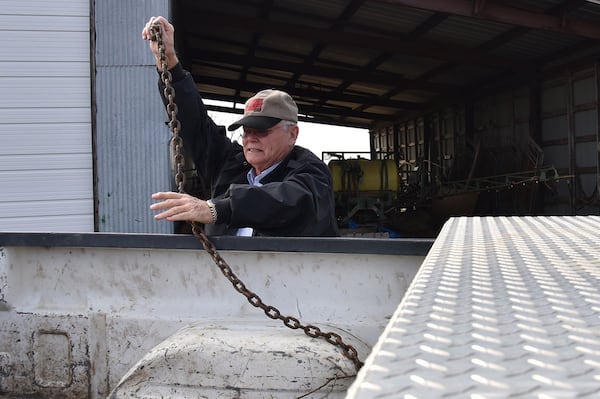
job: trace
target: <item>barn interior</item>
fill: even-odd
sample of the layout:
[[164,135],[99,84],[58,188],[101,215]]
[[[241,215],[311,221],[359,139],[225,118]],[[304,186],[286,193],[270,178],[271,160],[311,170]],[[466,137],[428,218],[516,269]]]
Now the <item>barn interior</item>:
[[240,113],[244,101],[262,88],[278,88],[289,92],[298,103],[301,121],[369,129],[370,145],[363,156],[350,156],[341,151],[325,154],[333,176],[338,221],[345,235],[373,234],[394,237],[433,237],[450,216],[571,215],[600,213],[600,128],[600,1],[582,0],[229,0],[211,1],[171,0],[171,13],[176,30],[177,51],[184,67],[191,72],[204,99],[224,101],[231,105],[208,105],[211,110]]

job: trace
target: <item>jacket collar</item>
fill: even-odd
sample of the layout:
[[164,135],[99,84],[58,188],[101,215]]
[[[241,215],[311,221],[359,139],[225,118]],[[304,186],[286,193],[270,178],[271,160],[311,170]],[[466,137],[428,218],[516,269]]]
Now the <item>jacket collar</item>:
[[293,170],[298,168],[302,165],[296,158],[296,146],[290,152],[281,162],[277,167],[264,177],[261,181],[263,184],[275,181],[281,181],[289,174],[288,170]]

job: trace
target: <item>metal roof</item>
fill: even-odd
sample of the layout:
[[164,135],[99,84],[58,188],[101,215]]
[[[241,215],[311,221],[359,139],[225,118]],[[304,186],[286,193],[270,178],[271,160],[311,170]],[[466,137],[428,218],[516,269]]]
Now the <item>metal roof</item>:
[[[517,80],[525,82],[541,74],[548,63],[584,54],[590,60],[600,56],[600,5],[584,0],[527,0],[515,1],[481,0],[231,0],[209,1],[172,0],[173,21],[176,27],[178,51],[185,67],[191,70],[204,98],[242,103],[257,91],[269,87],[285,89],[296,99],[301,113],[314,122],[370,128],[391,123],[428,110],[447,99],[466,99]],[[213,106],[217,110],[229,110]]]

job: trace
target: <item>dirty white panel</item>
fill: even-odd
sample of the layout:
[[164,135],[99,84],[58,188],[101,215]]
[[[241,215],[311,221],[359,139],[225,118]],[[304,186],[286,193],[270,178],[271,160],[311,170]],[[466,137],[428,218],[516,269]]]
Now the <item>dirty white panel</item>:
[[[0,382],[0,389],[12,397],[22,396],[103,399],[126,373],[153,347],[182,327],[194,323],[222,328],[199,328],[209,342],[216,336],[226,344],[226,333],[244,337],[245,349],[241,350],[217,343],[219,365],[233,364],[243,371],[248,362],[277,356],[303,370],[313,357],[324,359],[323,354],[310,351],[318,347],[300,330],[288,330],[279,320],[272,320],[238,293],[205,251],[137,248],[28,246],[24,247],[6,245],[0,249],[0,363],[5,372]],[[424,256],[363,254],[250,251],[222,251],[223,256],[239,278],[267,304],[276,307],[282,314],[298,318],[302,323],[316,325],[324,331],[336,331],[356,347],[361,361],[365,359],[417,272]],[[193,388],[200,378],[227,379],[231,376],[221,369],[218,375],[199,376],[192,367],[187,375],[177,368],[163,373],[163,381],[183,380],[178,389]],[[266,329],[283,331],[303,349],[304,357],[291,357],[278,348],[286,343],[278,336],[265,337]],[[254,376],[261,371],[254,367],[247,371],[252,383],[262,385],[273,379],[285,384],[285,373]],[[335,363],[327,361],[321,365],[335,368]],[[210,350],[201,356],[215,357]],[[260,343],[262,338],[273,342]],[[196,365],[202,358],[196,357]]]
[[[317,397],[331,399],[342,399],[356,373],[356,368],[350,360],[340,354],[338,349],[324,340],[305,336],[283,326],[278,326],[273,323],[244,323],[243,330],[226,324],[217,325],[202,322],[186,326],[155,347],[130,369],[111,393],[110,399],[156,398],[286,398]],[[346,342],[356,348],[365,348],[365,344],[356,340]],[[346,335],[344,331],[333,331],[341,336]]]

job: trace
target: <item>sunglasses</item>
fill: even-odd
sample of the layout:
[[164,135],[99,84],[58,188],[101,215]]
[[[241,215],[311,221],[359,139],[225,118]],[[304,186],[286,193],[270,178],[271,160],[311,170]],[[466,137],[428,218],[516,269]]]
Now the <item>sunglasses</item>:
[[277,130],[277,127],[271,127],[273,128],[265,129],[244,128],[242,133],[242,137],[247,137],[251,135],[253,135],[259,138],[263,138],[267,136],[274,131]]

